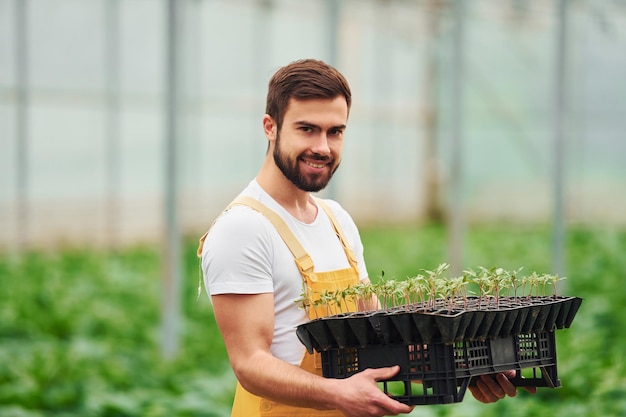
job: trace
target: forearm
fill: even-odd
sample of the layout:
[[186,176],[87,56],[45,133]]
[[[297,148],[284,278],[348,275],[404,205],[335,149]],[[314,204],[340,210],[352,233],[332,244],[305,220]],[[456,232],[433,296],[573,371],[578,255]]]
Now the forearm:
[[345,379],[323,378],[273,356],[270,349],[273,332],[273,320],[266,319],[273,316],[272,294],[246,295],[222,295],[213,297],[215,316],[225,341],[231,365],[241,385],[249,392],[284,404],[320,409],[338,409],[349,417],[362,417],[392,415],[410,412],[411,408],[390,398],[378,388],[376,381],[389,379],[398,372],[399,367],[372,369],[368,369]]
[[256,354],[251,355],[247,369],[238,368],[237,375],[243,387],[252,393],[288,405],[313,408],[321,410],[332,409],[338,409],[348,417],[377,417],[385,415],[397,415],[411,412],[412,407],[395,401],[382,392],[376,384],[376,381],[385,380],[394,376],[398,372],[399,367],[372,369],[365,370],[345,379],[324,378],[310,373],[304,370],[275,358],[270,354]]
[[238,380],[245,389],[254,395],[261,396],[285,404],[302,407],[316,408],[321,410],[328,409],[335,409],[339,394],[336,385],[337,380],[323,378],[277,358],[267,352],[260,351],[244,359],[233,360],[232,365]]

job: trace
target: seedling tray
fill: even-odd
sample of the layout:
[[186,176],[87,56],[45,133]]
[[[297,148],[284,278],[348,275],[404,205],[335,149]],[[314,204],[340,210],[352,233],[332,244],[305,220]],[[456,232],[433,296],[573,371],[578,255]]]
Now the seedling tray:
[[401,344],[421,344],[435,342],[452,343],[462,341],[504,338],[520,334],[539,333],[558,329],[569,328],[582,302],[582,298],[574,297],[549,296],[545,297],[501,298],[497,307],[482,304],[478,298],[458,301],[454,304],[442,303],[434,308],[427,308],[422,305],[410,305],[379,311],[357,313],[339,314],[313,320],[297,327],[297,334],[299,339],[311,354],[314,350],[321,352],[335,348],[362,347]]
[[434,311],[426,311],[419,306],[411,306],[380,312],[341,314],[311,321],[298,327],[297,335],[309,352],[321,352],[323,376],[333,378],[346,378],[368,368],[377,368],[399,365],[401,371],[394,377],[381,383],[383,391],[399,401],[411,405],[443,404],[461,402],[466,390],[476,376],[512,370],[517,373],[512,382],[518,386],[561,387],[557,372],[555,330],[570,326],[583,299],[575,297],[552,297],[526,298],[524,303],[502,300],[497,309],[485,310],[453,310],[449,305]]
[[[519,385],[556,388],[562,385],[557,377],[556,350],[554,332],[542,332],[481,341],[464,341],[451,344],[436,342],[425,345],[420,344],[402,345],[373,346],[365,348],[333,348],[321,353],[323,376],[334,378],[346,378],[365,369],[400,365],[400,371],[396,376],[382,383],[383,391],[400,402],[411,405],[445,404],[461,402],[467,388],[475,376],[510,370],[516,370],[516,376],[512,383]],[[522,369],[529,369],[528,375],[522,380]]]

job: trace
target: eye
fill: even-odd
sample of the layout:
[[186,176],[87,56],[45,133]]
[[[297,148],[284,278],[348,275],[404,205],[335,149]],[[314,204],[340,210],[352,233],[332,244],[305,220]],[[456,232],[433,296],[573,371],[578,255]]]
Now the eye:
[[299,128],[302,132],[307,133],[309,133],[313,131],[313,129],[309,126],[300,126]]
[[339,129],[332,129],[329,131],[329,135],[334,136],[341,136],[343,134],[343,130]]

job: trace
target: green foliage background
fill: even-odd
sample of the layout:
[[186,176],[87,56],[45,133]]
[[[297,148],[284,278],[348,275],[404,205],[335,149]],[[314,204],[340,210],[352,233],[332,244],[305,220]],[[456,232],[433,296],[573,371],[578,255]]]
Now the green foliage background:
[[[93,417],[228,416],[235,383],[205,294],[197,301],[198,263],[195,257],[195,240],[185,246],[185,277],[182,290],[183,297],[182,340],[179,354],[171,360],[162,360],[159,349],[161,258],[159,249],[144,247],[128,249],[118,253],[70,250],[57,253],[29,253],[19,257],[0,255],[0,417],[69,416]],[[558,366],[562,389],[542,389],[535,396],[522,392],[515,398],[488,405],[478,403],[468,393],[462,403],[438,406],[420,406],[411,414],[425,416],[626,416],[626,365],[622,357],[626,342],[626,293],[623,289],[626,266],[626,231],[576,228],[567,232],[567,276],[560,294],[581,296],[584,301],[571,328],[557,331]],[[361,230],[370,275],[375,278],[384,270],[385,278],[401,279],[418,273],[421,268],[433,268],[446,260],[446,230],[434,226],[410,227],[372,227]],[[504,225],[473,226],[466,234],[466,263],[467,267],[498,266],[509,269],[524,267],[525,272],[550,272],[551,256],[550,230],[545,228]]]

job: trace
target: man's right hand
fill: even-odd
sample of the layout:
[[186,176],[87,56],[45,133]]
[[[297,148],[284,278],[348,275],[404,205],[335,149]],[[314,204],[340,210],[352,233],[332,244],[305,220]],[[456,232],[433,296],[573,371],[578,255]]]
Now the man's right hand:
[[400,366],[393,366],[393,367],[373,369],[367,369],[352,376],[346,379],[340,379],[336,380],[338,384],[337,390],[338,398],[336,407],[349,417],[375,417],[404,414],[410,413],[414,407],[399,402],[391,398],[380,389],[376,382],[391,378],[399,372]]

